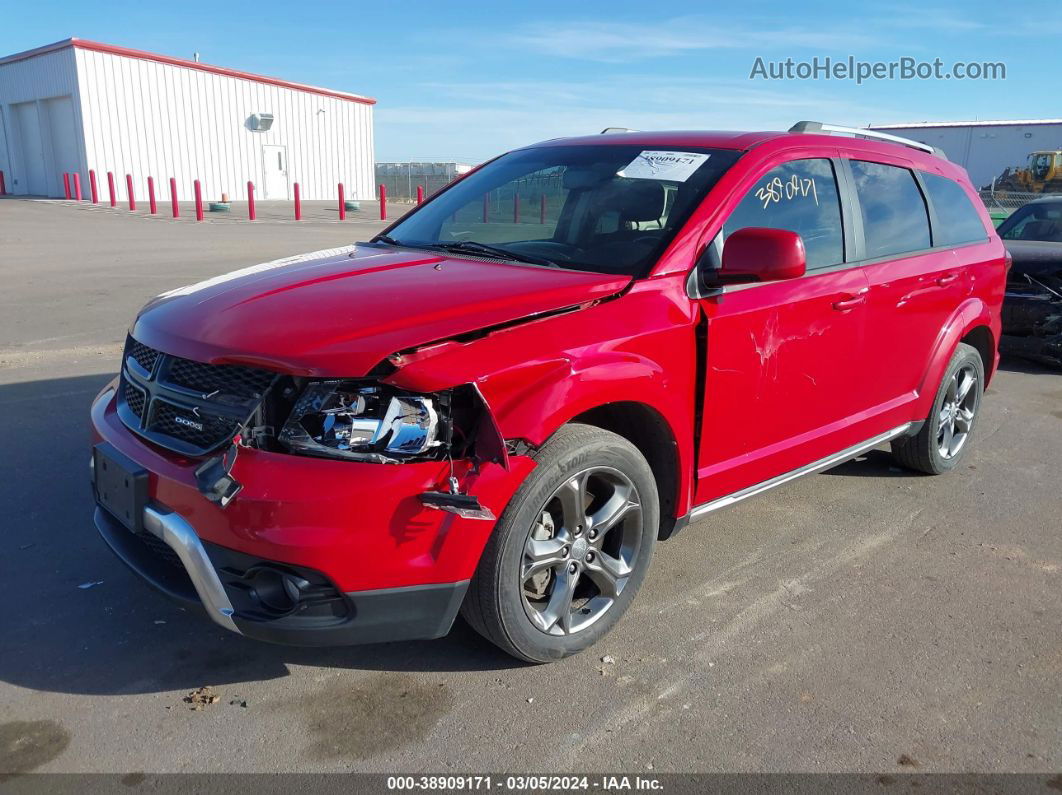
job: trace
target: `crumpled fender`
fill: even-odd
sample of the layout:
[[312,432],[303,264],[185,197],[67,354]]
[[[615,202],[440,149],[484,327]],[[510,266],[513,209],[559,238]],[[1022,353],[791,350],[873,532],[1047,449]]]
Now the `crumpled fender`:
[[446,342],[411,352],[399,368],[384,379],[388,384],[420,392],[431,392],[473,383],[483,396],[495,425],[506,440],[521,440],[535,447],[542,444],[563,425],[584,412],[612,403],[627,402],[641,404],[656,412],[668,427],[676,445],[679,482],[676,510],[683,514],[688,508],[692,490],[696,348],[693,330],[695,315],[690,313],[688,301],[660,301],[660,294],[671,292],[667,285],[644,283],[619,300],[514,327],[466,343]]
[[[934,353],[924,373],[918,389],[919,397],[917,404],[919,416],[928,415],[943,375],[959,342],[974,329],[980,326],[987,327],[993,335],[993,351],[998,346],[999,336],[998,320],[993,322],[993,316],[987,304],[979,297],[970,297],[957,307],[949,319],[942,327],[935,344]],[[995,360],[986,375],[986,380],[990,379],[995,367]]]

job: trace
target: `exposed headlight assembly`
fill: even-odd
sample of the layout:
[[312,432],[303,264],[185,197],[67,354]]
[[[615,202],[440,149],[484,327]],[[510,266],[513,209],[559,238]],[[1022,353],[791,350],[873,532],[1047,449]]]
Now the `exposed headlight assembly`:
[[396,463],[427,454],[444,443],[449,427],[441,420],[437,400],[431,397],[404,394],[380,385],[337,380],[310,382],[297,400],[278,438],[280,443],[292,451],[312,455],[382,463]]

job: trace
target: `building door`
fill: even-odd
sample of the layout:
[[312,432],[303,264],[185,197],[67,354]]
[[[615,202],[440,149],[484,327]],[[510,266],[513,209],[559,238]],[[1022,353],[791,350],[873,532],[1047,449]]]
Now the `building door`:
[[278,145],[263,145],[264,173],[263,199],[288,199],[288,184],[286,147]]
[[48,194],[48,185],[46,175],[40,120],[36,101],[11,105],[17,139],[15,159],[18,166],[14,177],[18,181],[14,188],[14,193],[43,196]]
[[[48,187],[52,195],[64,195],[62,173],[76,173],[80,167],[80,159],[72,101],[70,96],[63,96],[42,101],[39,106],[41,111],[41,121],[46,127],[45,167],[49,176]],[[87,173],[81,176],[87,179]]]

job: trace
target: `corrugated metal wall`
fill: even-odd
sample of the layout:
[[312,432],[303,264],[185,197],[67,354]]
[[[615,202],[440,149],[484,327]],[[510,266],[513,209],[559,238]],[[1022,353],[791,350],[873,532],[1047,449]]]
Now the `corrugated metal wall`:
[[[348,199],[371,199],[374,195],[373,108],[368,104],[187,67],[79,47],[68,47],[0,65],[0,165],[11,193],[29,193],[27,182],[47,183],[49,196],[62,196],[62,172],[79,169],[86,197],[90,169],[97,171],[101,200],[106,198],[107,171],[114,172],[118,198],[126,201],[125,174],[132,174],[137,199],[146,200],[146,178],[153,175],[160,200],[168,197],[168,179],[176,178],[180,200],[193,199],[193,180],[200,179],[205,200],[217,200],[224,191],[234,200],[246,199],[246,181],[254,181],[257,198],[291,198],[297,180],[304,200],[336,199],[338,183],[343,181]],[[266,196],[264,147],[285,146],[287,180],[271,181],[277,195]],[[45,161],[27,174],[19,129],[42,129],[35,159]],[[60,112],[68,114],[72,108],[75,140],[52,146],[51,131],[70,129],[66,119],[53,118]],[[275,116],[271,129],[262,132],[249,129],[250,116],[263,113]],[[70,95],[71,104],[44,101]],[[277,149],[269,149],[270,162],[277,162]]]
[[882,131],[922,142],[941,148],[950,160],[966,168],[975,187],[987,185],[1007,167],[1024,166],[1030,153],[1037,150],[1062,148],[1062,124],[1005,125],[978,125],[943,127],[919,126],[905,128],[889,126]]
[[[303,199],[334,199],[338,182],[344,183],[348,197],[368,199],[374,195],[372,106],[366,104],[157,62],[78,48],[76,53],[88,165],[100,175],[114,171],[122,198],[125,194],[124,174],[132,174],[137,195],[144,197],[147,176],[152,175],[164,196],[170,176],[176,178],[180,199],[187,200],[193,197],[193,180],[200,179],[206,200],[216,200],[225,191],[233,199],[246,199],[246,181],[254,181],[257,198],[263,198],[263,145],[286,146],[289,198],[292,183],[299,182]],[[262,133],[249,129],[248,120],[255,113],[273,113],[272,129]]]
[[[73,48],[41,54],[28,59],[0,65],[0,170],[4,170],[7,191],[16,194],[30,194],[30,171],[43,173],[43,193],[54,196],[62,195],[62,172],[80,167],[87,174],[87,165],[83,162],[84,144]],[[47,99],[70,97],[75,138],[72,149],[62,146],[53,146],[50,137],[54,128],[61,125],[52,123],[49,114],[57,110],[58,103],[46,103]],[[42,140],[34,142],[23,142],[18,115],[34,117]],[[27,162],[28,158],[37,158],[35,169]]]

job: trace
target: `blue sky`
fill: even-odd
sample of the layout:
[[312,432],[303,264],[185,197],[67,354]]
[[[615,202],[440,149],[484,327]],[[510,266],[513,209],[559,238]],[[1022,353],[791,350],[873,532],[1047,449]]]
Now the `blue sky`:
[[[205,62],[375,96],[377,160],[429,159],[474,162],[531,141],[621,126],[643,129],[780,129],[802,118],[857,125],[925,120],[1058,117],[1061,23],[1056,2],[874,3],[776,2],[710,3],[584,2],[397,3],[189,2],[178,3],[41,1],[12,3],[4,10],[0,55],[74,36],[185,57],[198,50]],[[754,59],[848,58],[872,61],[911,57],[922,60],[1005,62],[1008,79],[1000,81],[788,81],[749,80]]]

